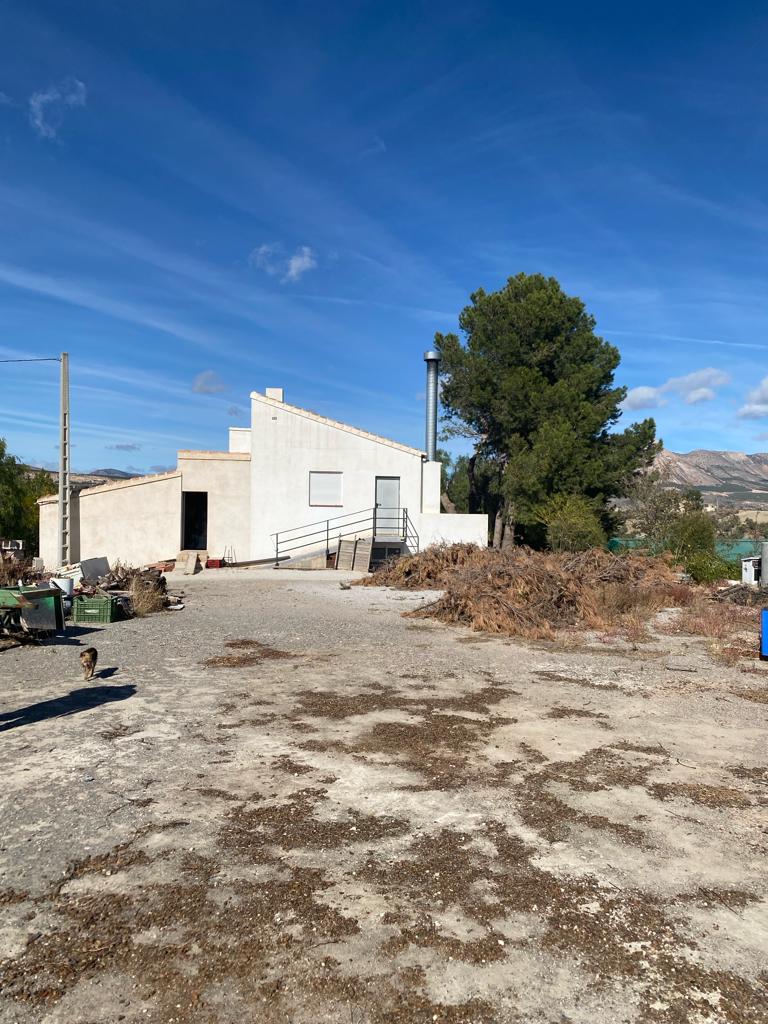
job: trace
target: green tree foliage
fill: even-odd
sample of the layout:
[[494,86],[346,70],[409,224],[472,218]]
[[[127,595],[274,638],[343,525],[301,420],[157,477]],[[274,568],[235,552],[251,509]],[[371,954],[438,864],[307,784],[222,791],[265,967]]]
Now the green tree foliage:
[[735,541],[743,538],[748,535],[747,521],[742,522],[736,512],[720,511],[713,514],[716,538],[723,541]]
[[457,512],[465,513],[482,510],[494,515],[497,507],[501,501],[500,476],[497,464],[491,461],[479,459],[473,456],[461,455],[454,461],[447,485],[447,493]]
[[747,517],[743,523],[744,535],[756,542],[761,542],[768,538],[768,521],[761,521],[757,518]]
[[[626,389],[612,386],[620,353],[594,332],[595,322],[580,299],[566,295],[554,278],[519,273],[497,292],[476,291],[458,319],[464,340],[453,334],[436,334],[435,342],[442,358],[442,401],[448,421],[448,432],[474,438],[476,459],[493,464],[499,481],[505,545],[514,542],[515,528],[522,538],[533,540],[541,529],[535,513],[549,497],[560,494],[581,496],[592,501],[603,519],[608,519],[607,499],[624,493],[636,470],[651,463],[657,451],[654,421],[649,419],[616,433],[611,430],[618,420]],[[478,510],[478,489],[472,473],[477,464],[468,466],[471,511]]]
[[668,548],[671,531],[681,513],[681,497],[680,492],[668,486],[666,477],[656,469],[637,475],[627,490],[629,506],[625,514],[627,533],[631,536],[638,536],[644,539],[648,547],[653,551],[660,551]]
[[537,517],[546,528],[546,538],[548,547],[555,551],[579,551],[605,546],[607,538],[592,503],[579,495],[554,495],[538,510]]
[[0,438],[0,538],[23,540],[27,553],[36,553],[38,549],[38,537],[39,509],[37,505],[37,498],[55,492],[55,484],[50,474],[44,471],[31,474],[16,458],[8,453],[5,439]]
[[666,546],[682,562],[694,555],[704,553],[715,554],[715,527],[712,517],[702,511],[681,512],[671,527]]

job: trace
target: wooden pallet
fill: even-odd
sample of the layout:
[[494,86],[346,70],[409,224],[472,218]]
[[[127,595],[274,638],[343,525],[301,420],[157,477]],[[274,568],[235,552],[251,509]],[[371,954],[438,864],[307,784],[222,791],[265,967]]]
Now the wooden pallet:
[[352,567],[355,571],[369,572],[372,552],[373,542],[373,538],[362,538],[357,540]]
[[353,569],[355,559],[356,541],[350,537],[344,539],[340,539],[336,559],[336,569],[349,571]]

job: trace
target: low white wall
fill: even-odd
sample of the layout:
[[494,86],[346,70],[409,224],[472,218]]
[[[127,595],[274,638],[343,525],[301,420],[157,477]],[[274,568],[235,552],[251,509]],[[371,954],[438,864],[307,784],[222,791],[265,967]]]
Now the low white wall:
[[[118,560],[130,565],[138,566],[167,558],[174,558],[180,545],[181,514],[181,474],[177,472],[159,476],[122,481],[72,494],[70,504],[72,527],[70,557],[73,562],[105,555],[112,565]],[[58,566],[58,497],[44,499],[40,506],[40,550],[47,569]]]
[[[44,498],[39,503],[39,553],[44,562],[46,569],[52,569],[58,567],[58,498]],[[73,494],[70,504],[70,509],[77,500]],[[79,551],[74,553],[74,558],[79,558]]]
[[448,544],[461,542],[474,543],[483,548],[488,545],[488,516],[484,514],[460,514],[421,514],[415,524],[419,537],[420,551],[433,544],[443,543]]
[[181,474],[177,472],[153,478],[142,478],[81,492],[79,497],[80,515],[80,559],[105,555],[113,565],[118,560],[129,565],[138,566],[166,558],[174,558],[180,546],[181,506]]

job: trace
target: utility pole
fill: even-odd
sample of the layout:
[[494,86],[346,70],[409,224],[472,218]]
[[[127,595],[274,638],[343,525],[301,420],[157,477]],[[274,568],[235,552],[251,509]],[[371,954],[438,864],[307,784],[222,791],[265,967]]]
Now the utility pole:
[[60,358],[60,440],[59,463],[59,492],[58,553],[60,566],[70,563],[71,541],[70,500],[70,415],[69,392],[69,354],[63,351]]

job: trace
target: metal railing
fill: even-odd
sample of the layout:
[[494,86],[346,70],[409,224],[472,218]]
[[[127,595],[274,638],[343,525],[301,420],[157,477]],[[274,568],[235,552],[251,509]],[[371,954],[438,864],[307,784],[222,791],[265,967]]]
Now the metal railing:
[[324,547],[327,559],[331,552],[331,544],[349,536],[369,535],[375,540],[395,540],[405,543],[415,551],[419,550],[419,537],[405,507],[389,508],[378,506],[329,518],[272,534],[275,551],[275,565],[301,550]]

